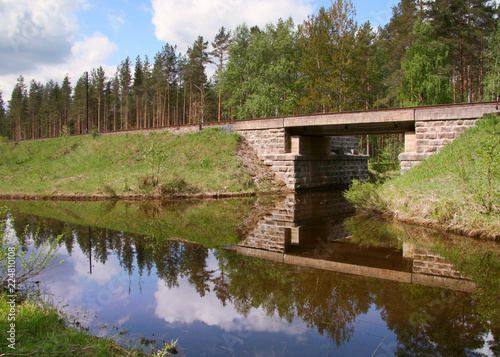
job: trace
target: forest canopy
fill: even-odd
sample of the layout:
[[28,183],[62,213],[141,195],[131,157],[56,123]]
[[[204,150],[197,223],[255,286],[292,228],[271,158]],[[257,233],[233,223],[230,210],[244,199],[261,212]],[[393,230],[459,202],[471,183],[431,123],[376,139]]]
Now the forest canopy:
[[[322,8],[299,25],[291,19],[280,19],[262,28],[242,24],[234,29],[221,28],[210,42],[199,35],[184,54],[179,54],[174,44],[165,44],[153,58],[137,56],[134,63],[128,56],[118,65],[115,73],[106,73],[101,66],[84,73],[75,81],[67,76],[59,83],[51,80],[44,84],[33,80],[28,83],[20,75],[7,103],[0,91],[0,136],[8,140],[32,139],[85,133],[140,129],[216,121],[247,119],[288,115],[395,107],[496,100],[500,100],[500,35],[498,27],[499,8],[496,2],[484,0],[403,0],[393,8],[392,19],[383,27],[375,28],[368,22],[359,25],[355,20],[355,9],[350,0],[335,0],[329,8]],[[207,68],[210,64],[216,67],[215,75],[208,79]]]

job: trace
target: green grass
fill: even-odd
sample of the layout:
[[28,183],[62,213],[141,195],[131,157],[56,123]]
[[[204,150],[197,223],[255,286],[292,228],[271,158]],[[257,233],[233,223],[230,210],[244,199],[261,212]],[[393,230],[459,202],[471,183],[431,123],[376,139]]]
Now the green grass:
[[500,239],[500,117],[491,115],[477,122],[476,127],[472,128],[448,145],[439,153],[432,156],[421,164],[403,175],[382,184],[359,184],[357,181],[345,195],[360,211],[384,213],[398,219],[437,227],[474,236],[496,239]]
[[53,196],[61,195],[126,197],[132,195],[163,196],[181,193],[236,192],[248,192],[257,190],[251,176],[242,166],[240,160],[235,154],[240,138],[237,134],[225,133],[218,129],[206,129],[199,132],[179,136],[166,131],[158,132],[97,136],[63,137],[54,139],[0,144],[0,194],[7,195],[23,194]]
[[[6,354],[47,356],[60,355],[91,356],[144,356],[145,354],[139,351],[128,351],[120,347],[111,340],[94,337],[79,329],[67,327],[64,319],[55,308],[45,305],[38,304],[28,300],[16,302],[16,318],[14,322],[8,320],[10,309],[8,304],[9,299],[5,293],[0,293],[0,334],[1,338],[0,349],[0,354]],[[8,347],[7,334],[11,323],[15,323],[15,351]]]

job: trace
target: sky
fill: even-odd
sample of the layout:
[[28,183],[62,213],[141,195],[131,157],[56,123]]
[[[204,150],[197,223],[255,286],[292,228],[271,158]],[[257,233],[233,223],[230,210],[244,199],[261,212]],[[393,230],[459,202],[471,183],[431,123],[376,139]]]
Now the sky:
[[[155,55],[166,43],[177,46],[177,51],[184,54],[200,34],[211,43],[221,26],[231,30],[241,24],[264,26],[268,23],[276,24],[279,18],[285,19],[291,16],[296,24],[302,23],[309,15],[316,14],[320,7],[330,8],[332,0],[98,0],[0,0],[0,89],[7,104],[18,77],[23,74],[26,84],[33,80],[45,83],[51,79],[60,83],[67,73],[73,86],[84,72],[102,66],[108,77],[114,75],[117,66],[129,55],[133,65],[138,54],[143,59],[146,54],[152,63]],[[392,15],[392,8],[400,1],[392,0],[352,0],[357,13],[356,18],[359,24],[369,21],[375,27],[386,24]]]

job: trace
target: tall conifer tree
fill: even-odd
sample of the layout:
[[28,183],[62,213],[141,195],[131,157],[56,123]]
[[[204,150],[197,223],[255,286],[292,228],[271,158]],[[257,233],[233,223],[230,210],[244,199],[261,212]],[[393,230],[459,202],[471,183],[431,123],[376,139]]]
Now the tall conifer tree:
[[215,63],[217,67],[215,75],[217,81],[218,103],[217,117],[218,121],[221,121],[222,105],[222,89],[220,85],[220,79],[219,77],[222,72],[224,68],[224,65],[228,58],[228,49],[231,43],[231,31],[227,32],[225,28],[221,27],[219,31],[211,45],[213,49],[210,54],[213,58],[213,63]]

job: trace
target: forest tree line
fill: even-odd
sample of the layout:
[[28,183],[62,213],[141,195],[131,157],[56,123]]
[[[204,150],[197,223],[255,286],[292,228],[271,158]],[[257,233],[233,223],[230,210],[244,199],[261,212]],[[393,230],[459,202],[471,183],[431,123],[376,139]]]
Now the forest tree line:
[[[175,45],[165,44],[153,59],[137,57],[134,62],[128,57],[119,64],[115,73],[106,73],[101,66],[83,74],[73,86],[68,76],[60,83],[51,80],[44,84],[33,80],[29,83],[20,75],[7,104],[0,91],[0,136],[12,140],[32,139],[85,133],[92,130],[98,132],[140,129],[206,122],[246,119],[302,114],[408,106],[483,101],[500,99],[500,32],[498,26],[499,8],[493,0],[403,0],[394,8],[390,21],[383,27],[375,28],[368,22],[360,25],[354,20],[355,10],[350,0],[334,0],[330,8],[322,8],[298,26],[291,18],[260,28],[243,24],[230,31],[222,27],[210,43],[200,35],[184,54],[179,54]],[[209,79],[206,70],[209,65],[216,66],[215,74]]]

